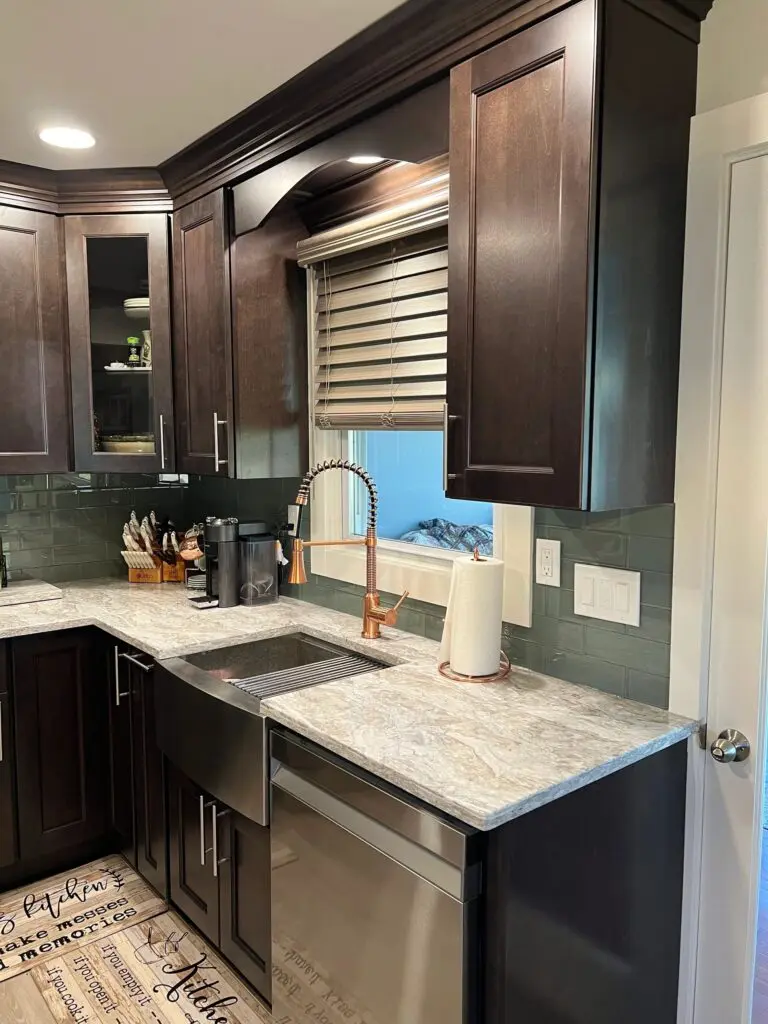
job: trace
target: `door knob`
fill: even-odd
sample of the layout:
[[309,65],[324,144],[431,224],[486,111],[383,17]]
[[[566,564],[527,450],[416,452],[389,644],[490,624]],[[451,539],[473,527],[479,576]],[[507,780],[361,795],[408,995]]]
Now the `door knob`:
[[728,729],[721,732],[711,746],[710,751],[713,758],[720,763],[743,762],[749,757],[751,749],[750,744],[746,736],[737,730]]

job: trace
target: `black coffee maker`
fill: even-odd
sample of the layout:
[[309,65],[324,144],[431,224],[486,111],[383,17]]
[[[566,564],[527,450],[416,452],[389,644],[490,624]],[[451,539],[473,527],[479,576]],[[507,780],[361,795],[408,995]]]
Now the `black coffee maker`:
[[190,599],[199,608],[217,607],[228,608],[238,605],[240,601],[239,544],[238,518],[206,517],[203,533],[203,549],[205,557],[205,568],[206,582],[205,595]]

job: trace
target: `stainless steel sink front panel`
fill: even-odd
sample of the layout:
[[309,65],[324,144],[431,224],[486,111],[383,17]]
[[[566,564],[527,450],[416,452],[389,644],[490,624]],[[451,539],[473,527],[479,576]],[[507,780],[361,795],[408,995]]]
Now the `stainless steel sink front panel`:
[[259,711],[258,701],[238,689],[179,659],[158,663],[155,690],[155,702],[158,744],[168,758],[191,779],[217,799],[258,824],[268,825],[266,750],[266,723]]

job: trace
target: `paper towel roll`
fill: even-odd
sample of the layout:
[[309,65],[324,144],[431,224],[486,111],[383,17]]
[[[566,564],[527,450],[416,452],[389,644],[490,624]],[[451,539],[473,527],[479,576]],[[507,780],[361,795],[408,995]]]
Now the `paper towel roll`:
[[457,558],[454,562],[440,653],[440,663],[448,662],[454,672],[469,676],[493,675],[499,670],[502,618],[503,578],[504,563],[500,559],[491,558],[475,560],[473,556]]

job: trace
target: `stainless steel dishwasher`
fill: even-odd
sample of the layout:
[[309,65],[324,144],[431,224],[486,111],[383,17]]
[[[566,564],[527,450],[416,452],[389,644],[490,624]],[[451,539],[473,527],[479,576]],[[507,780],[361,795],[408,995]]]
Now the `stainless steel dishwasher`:
[[480,834],[446,818],[309,743],[276,730],[271,735],[272,991],[274,1021],[313,1024],[323,1020],[378,1024],[475,1024],[477,1003],[478,909],[481,890]]

